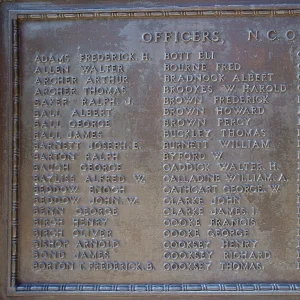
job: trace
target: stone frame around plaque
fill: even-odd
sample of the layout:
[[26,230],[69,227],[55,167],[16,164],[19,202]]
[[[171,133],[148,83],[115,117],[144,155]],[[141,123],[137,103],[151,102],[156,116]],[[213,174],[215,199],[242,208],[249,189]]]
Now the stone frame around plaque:
[[176,7],[123,9],[117,8],[64,9],[51,9],[46,8],[37,10],[20,8],[16,9],[12,7],[6,10],[9,27],[7,31],[9,52],[9,67],[8,76],[10,77],[8,94],[10,98],[6,99],[9,113],[12,117],[8,122],[9,141],[13,142],[6,150],[6,154],[9,158],[8,163],[10,167],[6,174],[1,174],[8,178],[9,183],[4,186],[4,193],[8,206],[8,248],[7,292],[8,296],[20,296],[34,295],[38,296],[53,295],[96,295],[100,296],[115,295],[119,296],[134,295],[165,295],[169,294],[184,295],[190,294],[197,295],[300,295],[300,282],[282,283],[271,282],[267,283],[208,283],[186,284],[100,284],[83,284],[79,283],[59,284],[30,284],[18,282],[18,211],[19,195],[18,191],[19,179],[18,173],[20,152],[19,147],[19,121],[21,117],[19,111],[19,92],[20,87],[19,66],[19,23],[30,20],[39,21],[74,20],[104,18],[174,18],[187,17],[200,18],[213,17],[217,18],[228,17],[277,17],[300,17],[300,6],[258,6],[254,7],[244,6],[227,7],[223,6],[213,7]]

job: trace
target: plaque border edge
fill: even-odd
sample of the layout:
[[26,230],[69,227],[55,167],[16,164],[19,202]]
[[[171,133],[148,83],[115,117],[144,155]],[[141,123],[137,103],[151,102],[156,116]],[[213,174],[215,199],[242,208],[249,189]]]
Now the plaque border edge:
[[79,295],[116,295],[120,296],[133,295],[185,295],[189,294],[206,295],[294,295],[300,295],[300,283],[259,283],[228,283],[166,284],[162,283],[158,284],[79,284],[70,283],[58,284],[52,283],[30,284],[26,283],[18,284],[17,279],[18,251],[18,219],[19,153],[19,118],[19,94],[20,88],[19,65],[19,22],[34,21],[76,20],[102,18],[146,18],[207,17],[289,17],[300,16],[300,5],[258,6],[249,6],[245,5],[228,7],[221,5],[217,7],[200,7],[189,9],[185,7],[175,8],[105,9],[94,8],[88,9],[70,10],[66,8],[58,9],[51,9],[51,13],[46,9],[37,10],[25,9],[8,9],[10,47],[11,51],[9,57],[11,87],[12,113],[12,122],[8,127],[12,140],[12,149],[8,149],[12,156],[11,184],[7,196],[13,201],[9,201],[8,222],[8,275],[7,296],[50,295],[68,295],[72,294]]

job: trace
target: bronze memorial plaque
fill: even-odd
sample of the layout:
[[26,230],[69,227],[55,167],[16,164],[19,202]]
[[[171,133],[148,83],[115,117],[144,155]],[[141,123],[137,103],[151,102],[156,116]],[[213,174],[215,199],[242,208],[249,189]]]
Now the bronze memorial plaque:
[[195,2],[140,4],[125,1],[107,5],[103,2],[93,6],[57,6],[30,4],[5,4],[1,9],[4,23],[1,109],[2,119],[1,174],[2,224],[4,229],[2,243],[3,300],[14,296],[59,299],[76,295],[84,299],[90,295],[105,299],[110,296],[202,295],[252,295],[252,299],[261,295],[292,295],[298,299],[300,293],[300,5],[249,6],[201,6]]

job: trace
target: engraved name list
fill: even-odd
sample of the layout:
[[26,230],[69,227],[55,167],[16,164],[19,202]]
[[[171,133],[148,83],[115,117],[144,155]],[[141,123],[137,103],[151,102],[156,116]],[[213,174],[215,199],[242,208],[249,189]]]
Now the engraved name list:
[[[62,20],[54,26],[48,26],[52,21],[39,22],[28,20],[20,24],[21,69],[20,120],[20,230],[26,234],[19,234],[20,277],[24,282],[67,283],[77,280],[83,283],[167,283],[273,281],[295,280],[300,268],[299,231],[299,79],[300,51],[297,24],[293,26],[280,17],[273,21],[266,18],[192,18],[126,18],[87,20]],[[31,214],[25,213],[24,207],[31,207]],[[77,37],[71,40],[70,32]]]

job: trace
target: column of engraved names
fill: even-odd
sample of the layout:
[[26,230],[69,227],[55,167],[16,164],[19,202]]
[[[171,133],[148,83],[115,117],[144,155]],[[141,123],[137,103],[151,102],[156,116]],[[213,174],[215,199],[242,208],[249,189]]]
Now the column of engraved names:
[[63,133],[63,117],[78,94],[77,86],[78,77],[71,75],[71,60],[69,54],[59,54],[47,53],[45,54],[37,54],[34,59],[34,84],[33,107],[34,126],[33,139],[33,179],[34,185],[33,224],[33,267],[35,271],[44,270],[74,270],[74,263],[66,253],[70,245],[70,239],[66,236],[65,217],[70,205],[78,201],[76,179],[72,164],[77,159],[80,142],[68,140]]
[[81,270],[105,270],[107,262],[112,258],[112,253],[120,244],[119,240],[115,238],[111,227],[119,213],[119,206],[122,202],[121,198],[125,192],[126,180],[122,172],[123,165],[120,160],[120,152],[126,149],[126,141],[116,141],[111,139],[112,125],[112,119],[115,108],[118,104],[119,97],[126,93],[127,77],[124,73],[124,64],[110,64],[102,55],[82,53],[77,58],[80,69],[81,97],[70,116],[68,138],[81,140],[83,144],[83,152],[79,166],[80,180],[84,196],[80,206],[76,206],[72,222],[72,235],[74,239],[73,250],[74,259],[78,261]]
[[134,261],[119,260],[114,254],[122,255],[122,246],[125,244],[115,226],[119,223],[122,207],[127,206],[134,207],[139,201],[138,197],[130,193],[132,184],[125,173],[126,166],[125,157],[131,151],[139,150],[138,142],[123,138],[119,113],[126,106],[131,107],[130,82],[127,72],[131,63],[137,60],[135,53],[117,52],[99,52],[97,53],[82,53],[77,57],[81,75],[82,96],[77,107],[73,109],[70,117],[68,138],[78,140],[83,142],[83,155],[79,165],[79,169],[81,181],[81,186],[85,196],[80,206],[76,206],[73,219],[74,257],[78,262],[80,270],[95,271],[137,271],[153,269],[152,264]]
[[204,205],[206,200],[205,195],[215,193],[217,187],[215,183],[219,181],[218,175],[210,173],[210,164],[207,160],[207,151],[212,132],[210,128],[205,105],[204,96],[212,93],[212,75],[208,73],[207,66],[205,59],[212,60],[214,56],[213,52],[208,53],[176,52],[165,52],[164,57],[163,115],[163,185],[164,197],[163,201],[164,207],[164,270],[169,271],[207,271],[211,269],[213,252],[210,247],[211,242],[203,236],[201,229],[205,212]]
[[[226,78],[224,86],[226,92],[215,94],[213,98],[217,120],[219,153],[216,164],[224,181],[222,194],[213,198],[212,202],[211,217],[209,233],[216,237],[220,242],[220,246],[223,251],[223,257],[219,266],[221,271],[239,271],[243,270],[260,271],[265,268],[265,262],[271,258],[271,251],[259,248],[260,240],[254,236],[257,212],[255,207],[246,201],[248,195],[255,195],[258,201],[264,201],[264,196],[267,192],[274,193],[279,193],[280,184],[287,181],[285,175],[281,173],[277,162],[269,162],[246,160],[251,157],[252,150],[262,152],[274,148],[267,129],[263,127],[262,118],[266,117],[273,93],[285,93],[286,85],[274,83],[275,75],[270,72],[258,72],[245,70],[242,64],[235,62],[216,62],[216,70],[225,74]],[[235,153],[240,152],[245,160],[237,159],[228,159],[230,152]]]

